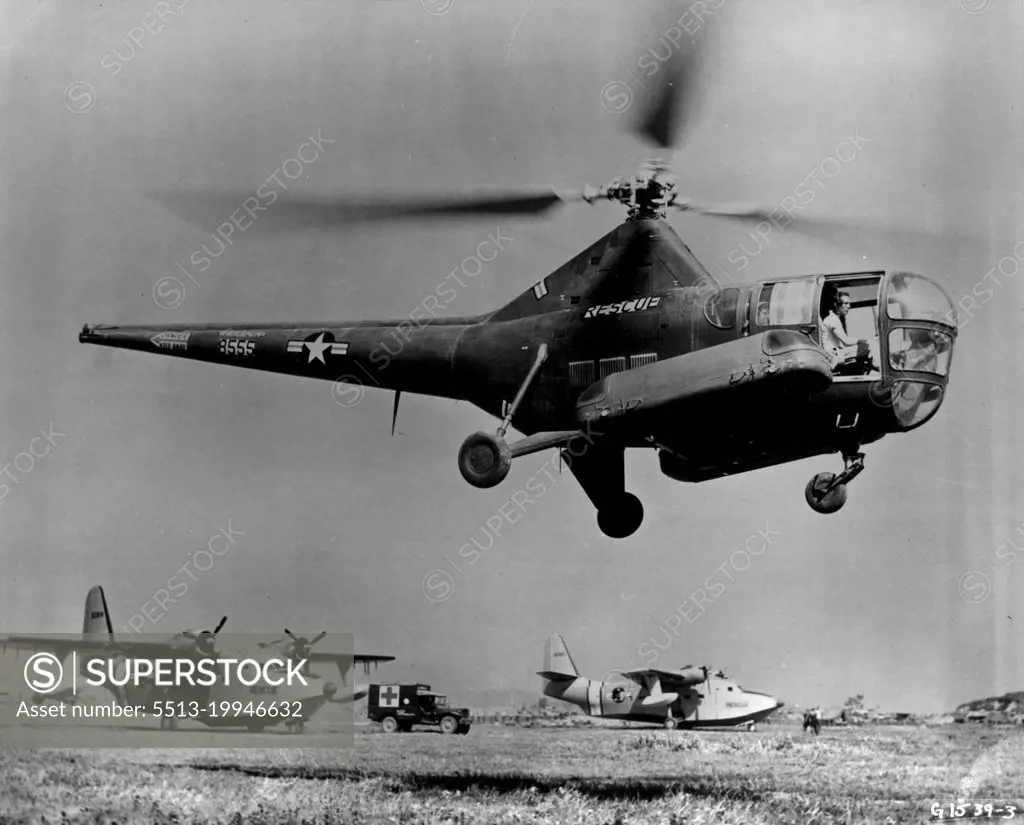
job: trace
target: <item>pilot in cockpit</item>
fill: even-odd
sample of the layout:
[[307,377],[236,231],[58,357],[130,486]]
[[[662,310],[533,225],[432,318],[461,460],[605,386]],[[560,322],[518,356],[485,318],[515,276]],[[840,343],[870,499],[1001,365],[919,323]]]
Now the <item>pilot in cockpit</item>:
[[869,356],[868,342],[863,339],[856,339],[848,334],[846,320],[852,302],[847,292],[837,292],[834,298],[831,311],[820,319],[820,343],[828,356],[830,366],[833,371],[850,363]]

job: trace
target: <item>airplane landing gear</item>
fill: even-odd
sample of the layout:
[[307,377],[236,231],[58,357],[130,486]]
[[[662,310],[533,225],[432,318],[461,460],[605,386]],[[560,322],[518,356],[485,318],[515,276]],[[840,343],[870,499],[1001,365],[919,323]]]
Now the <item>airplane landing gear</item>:
[[808,483],[805,489],[805,497],[810,507],[818,513],[829,514],[836,512],[845,504],[847,497],[846,485],[864,470],[864,453],[856,452],[854,453],[844,453],[845,470],[837,475],[826,472],[816,474]]
[[610,500],[598,511],[597,517],[599,527],[604,534],[612,538],[624,538],[633,534],[640,526],[644,517],[644,509],[640,500],[633,494],[624,492]]
[[288,732],[292,734],[302,734],[305,730],[305,725],[304,720],[297,720],[299,721],[290,722],[286,725]]
[[678,720],[673,717],[669,716],[664,721],[664,728],[667,730],[676,730],[678,727]]
[[465,480],[473,486],[484,489],[495,486],[505,479],[511,467],[511,450],[505,439],[505,434],[530,385],[547,357],[547,344],[542,342],[538,350],[537,356],[512,403],[508,408],[500,426],[495,434],[479,431],[469,436],[461,445],[458,456],[458,464],[460,472]]

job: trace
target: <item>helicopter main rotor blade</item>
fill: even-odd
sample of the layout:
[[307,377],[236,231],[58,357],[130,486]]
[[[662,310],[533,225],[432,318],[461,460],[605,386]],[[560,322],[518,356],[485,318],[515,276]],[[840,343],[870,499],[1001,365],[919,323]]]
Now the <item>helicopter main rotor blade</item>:
[[686,201],[672,205],[677,210],[714,218],[721,218],[738,221],[763,230],[763,234],[792,232],[862,253],[881,254],[905,249],[908,245],[927,244],[932,245],[943,244],[971,256],[986,255],[990,238],[958,230],[931,231],[898,223],[881,223],[858,219],[847,219],[828,216],[805,215],[784,210],[777,206],[768,207],[752,203],[706,204]]
[[659,85],[651,93],[646,105],[642,106],[638,114],[635,131],[660,149],[668,149],[676,146],[684,125],[684,117],[691,115],[696,101],[696,76],[698,68],[695,54],[677,57],[654,76]]
[[255,221],[261,231],[275,232],[414,219],[441,219],[455,217],[525,216],[542,214],[563,203],[583,200],[583,192],[538,189],[517,192],[447,193],[428,195],[289,197],[278,195],[275,199],[262,202],[251,193],[181,192],[158,192],[153,195],[164,207],[186,222],[211,232],[233,221],[235,216],[250,227]]
[[681,25],[687,14],[669,16],[668,10],[660,16],[659,36],[649,50],[649,56],[654,58],[656,69],[648,73],[646,82],[651,87],[642,98],[633,123],[633,131],[662,150],[677,147],[683,133],[693,122],[704,82],[702,71],[705,62],[708,37],[707,25],[703,25],[691,35]]

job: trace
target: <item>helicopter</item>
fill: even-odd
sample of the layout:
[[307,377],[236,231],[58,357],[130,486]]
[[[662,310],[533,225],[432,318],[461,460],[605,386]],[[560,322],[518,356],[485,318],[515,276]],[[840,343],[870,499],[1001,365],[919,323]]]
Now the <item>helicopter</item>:
[[[663,474],[676,481],[696,483],[826,454],[841,454],[842,471],[815,473],[803,490],[809,507],[822,515],[837,512],[846,502],[848,485],[866,468],[863,448],[889,434],[913,431],[934,417],[945,395],[957,331],[956,310],[941,286],[923,275],[897,270],[805,274],[725,287],[701,263],[668,221],[669,214],[689,213],[750,222],[773,221],[772,210],[750,205],[703,204],[683,196],[667,162],[656,156],[633,173],[597,187],[429,196],[276,198],[271,219],[279,229],[336,228],[381,221],[547,215],[556,206],[610,202],[626,209],[620,224],[502,307],[475,317],[439,317],[431,310],[397,320],[110,326],[85,324],[79,342],[395,391],[392,434],[402,392],[467,401],[499,419],[497,428],[468,435],[458,451],[457,466],[464,479],[475,488],[493,488],[505,479],[515,458],[555,448],[596,509],[598,527],[606,536],[622,540],[636,532],[644,520],[644,505],[626,489],[625,449],[654,449]],[[700,42],[678,50],[651,79],[650,94],[634,108],[633,132],[661,152],[674,148],[699,90]],[[243,204],[250,215],[270,205],[232,194],[193,192],[161,195],[165,207],[194,224],[198,207]],[[846,303],[845,325],[857,340],[856,352],[836,362],[824,348],[822,323],[839,298]],[[787,229],[806,227],[813,219],[790,214]],[[523,437],[510,443],[508,433],[513,424]]]

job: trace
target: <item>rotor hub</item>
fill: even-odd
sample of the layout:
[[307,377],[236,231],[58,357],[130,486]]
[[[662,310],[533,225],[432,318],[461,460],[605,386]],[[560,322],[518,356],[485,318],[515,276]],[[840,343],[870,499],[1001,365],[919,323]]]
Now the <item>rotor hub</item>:
[[668,209],[675,203],[677,196],[677,178],[669,172],[666,164],[660,159],[654,159],[641,168],[636,175],[623,179],[618,177],[603,188],[601,194],[626,206],[627,210],[627,222],[667,218]]

